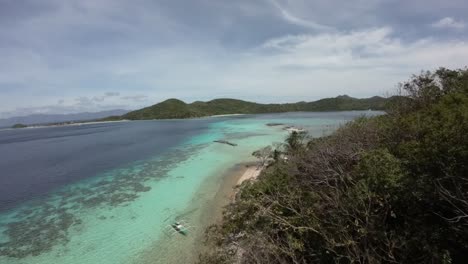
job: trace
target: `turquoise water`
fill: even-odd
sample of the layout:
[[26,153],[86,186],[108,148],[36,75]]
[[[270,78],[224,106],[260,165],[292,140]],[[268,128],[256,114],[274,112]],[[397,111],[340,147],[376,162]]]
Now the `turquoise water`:
[[[283,142],[288,133],[279,126],[267,126],[266,123],[281,123],[298,126],[308,130],[311,136],[321,136],[332,132],[338,125],[363,114],[362,112],[343,112],[339,113],[304,113],[246,116],[226,118],[210,118],[206,129],[201,130],[173,146],[167,151],[108,170],[93,176],[56,189],[44,197],[23,203],[8,211],[0,214],[0,263],[104,263],[186,263],[193,259],[193,253],[197,243],[195,239],[203,230],[206,220],[203,216],[204,209],[210,206],[226,172],[237,163],[254,160],[250,154],[257,149],[275,142]],[[188,236],[168,236],[163,232],[165,227],[176,219],[184,219],[194,226]],[[217,139],[224,139],[238,144],[237,147],[214,143]]]

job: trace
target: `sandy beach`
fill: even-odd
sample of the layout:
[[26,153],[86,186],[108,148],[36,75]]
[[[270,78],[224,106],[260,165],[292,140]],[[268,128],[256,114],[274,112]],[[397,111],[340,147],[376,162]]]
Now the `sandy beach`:
[[[243,162],[235,165],[228,171],[225,174],[217,192],[213,199],[206,206],[203,211],[202,220],[205,224],[205,228],[211,225],[218,224],[222,221],[222,218],[224,209],[228,204],[233,202],[237,194],[239,185],[248,180],[254,179],[259,176],[262,170],[257,168],[257,164],[252,162]],[[196,260],[201,252],[208,249],[204,247],[203,243],[199,243],[194,250],[193,259]],[[204,241],[205,232],[203,232],[195,239],[199,241]]]
[[211,216],[209,218],[213,220],[212,225],[220,221],[222,217],[222,212],[225,206],[234,200],[236,194],[238,190],[237,187],[245,181],[247,180],[256,178],[260,174],[261,170],[257,170],[257,163],[247,162],[237,164],[227,171],[212,202],[212,206],[208,207],[207,215]]
[[237,183],[239,185],[243,183],[244,181],[249,180],[256,179],[260,174],[262,170],[263,169],[259,168],[255,165],[250,165],[252,166],[247,167],[245,171],[238,180]]

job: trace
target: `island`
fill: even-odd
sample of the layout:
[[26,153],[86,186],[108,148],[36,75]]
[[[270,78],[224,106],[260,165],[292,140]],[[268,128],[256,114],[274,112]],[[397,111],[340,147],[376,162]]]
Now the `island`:
[[24,124],[16,124],[11,127],[12,128],[16,129],[21,128],[25,128],[28,126]]
[[294,112],[314,112],[337,111],[364,110],[384,110],[389,107],[387,106],[399,98],[395,97],[386,98],[377,96],[362,99],[350,97],[346,95],[342,95],[334,98],[325,98],[317,101],[277,104],[264,104],[228,98],[215,99],[207,102],[200,101],[196,101],[192,103],[186,103],[178,99],[169,99],[154,105],[130,112],[121,116],[114,116],[102,119],[100,121],[131,120],[173,119],[181,119],[234,114],[256,114],[271,113]]

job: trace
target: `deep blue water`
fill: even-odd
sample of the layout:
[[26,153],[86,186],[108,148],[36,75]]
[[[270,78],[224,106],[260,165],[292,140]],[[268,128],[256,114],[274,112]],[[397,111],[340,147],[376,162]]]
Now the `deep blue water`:
[[54,189],[92,176],[107,170],[163,153],[180,142],[192,136],[203,132],[213,120],[205,119],[193,120],[145,121],[112,123],[42,128],[8,130],[0,131],[0,211],[6,210],[21,202],[30,200],[47,193]]
[[119,122],[115,123],[87,124],[88,125],[8,130],[0,130],[0,212],[11,208],[18,204],[47,194],[54,189],[97,175],[102,172],[121,167],[133,162],[162,154],[180,143],[209,129],[209,124],[229,119],[258,119],[286,121],[304,118],[314,120],[322,119],[344,121],[351,120],[362,114],[372,115],[381,114],[381,112],[331,112],[319,113],[303,112],[237,116],[184,120]]
[[[156,258],[152,254],[142,258],[153,264],[155,259],[161,259],[165,263],[184,263],[188,261],[168,261],[168,259],[183,259],[192,256],[160,247],[159,238],[164,235],[160,229],[177,216],[191,214],[195,226],[201,226],[195,213],[201,214],[210,203],[216,188],[208,178],[222,177],[222,172],[248,157],[254,150],[269,144],[283,140],[287,133],[284,128],[291,125],[304,128],[314,137],[326,135],[333,132],[341,124],[364,114],[372,116],[380,112],[356,112],[293,113],[236,116],[185,120],[124,122],[0,131],[0,262],[16,264],[31,263],[128,263],[129,258],[139,260],[139,254],[157,249]],[[239,143],[239,147],[234,148],[212,143],[216,139],[224,139]],[[269,127],[267,123],[281,123],[281,126]],[[188,240],[185,246],[191,248],[193,243]]]

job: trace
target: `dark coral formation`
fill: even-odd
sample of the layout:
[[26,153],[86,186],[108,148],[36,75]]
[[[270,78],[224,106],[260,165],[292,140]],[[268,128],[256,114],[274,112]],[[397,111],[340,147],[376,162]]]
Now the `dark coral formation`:
[[64,244],[68,242],[67,231],[73,224],[79,224],[80,222],[73,214],[69,213],[64,209],[58,209],[46,203],[29,214],[21,221],[14,222],[7,224],[7,228],[4,232],[11,240],[5,243],[0,244],[0,255],[18,258],[22,258],[30,255],[37,256],[43,252],[48,251],[56,244]]
[[[81,225],[82,221],[79,216],[82,210],[108,206],[124,206],[138,198],[140,193],[150,191],[151,187],[143,185],[148,181],[161,179],[179,162],[187,159],[196,147],[176,149],[172,151],[162,159],[156,159],[134,166],[139,169],[130,170],[129,168],[114,170],[100,180],[89,184],[70,187],[66,190],[56,193],[39,201],[32,202],[16,213],[15,220],[5,225],[3,235],[8,238],[7,242],[0,243],[0,255],[15,258],[23,258],[29,256],[36,256],[49,251],[55,246],[68,244],[69,240],[69,231],[72,226]],[[105,215],[97,218],[106,221]]]

